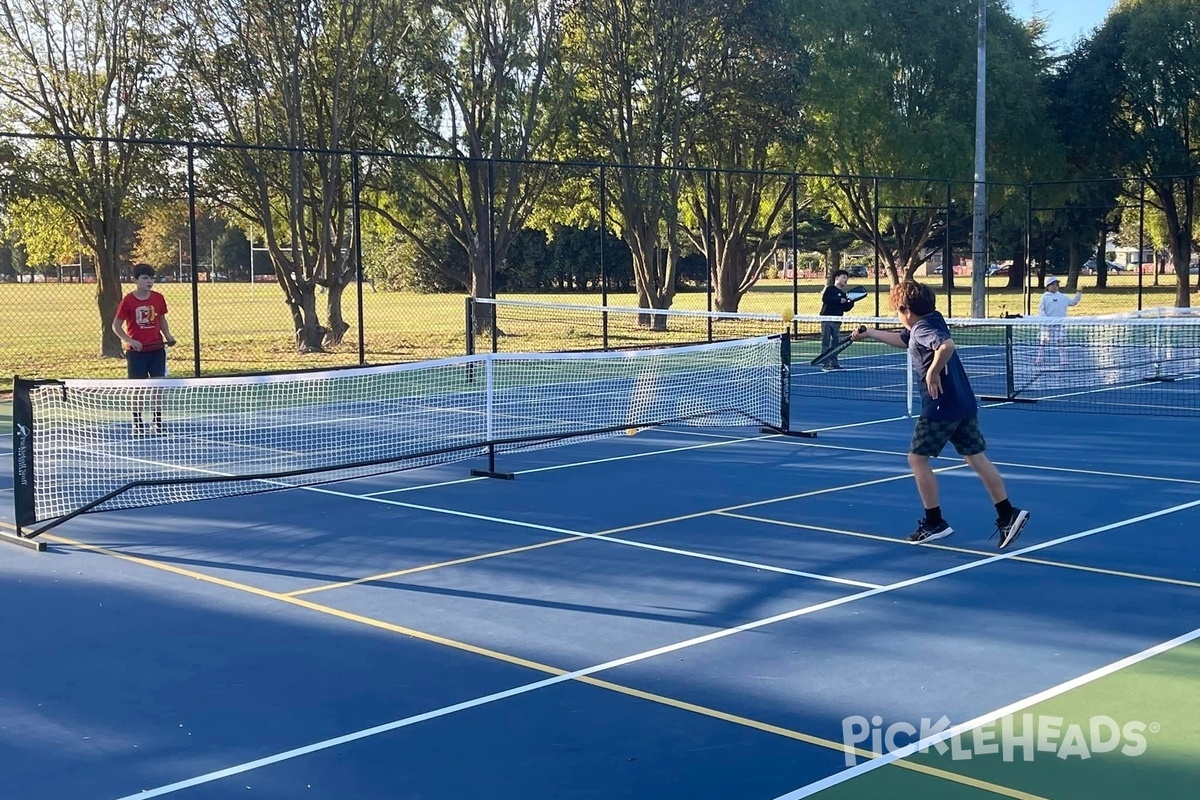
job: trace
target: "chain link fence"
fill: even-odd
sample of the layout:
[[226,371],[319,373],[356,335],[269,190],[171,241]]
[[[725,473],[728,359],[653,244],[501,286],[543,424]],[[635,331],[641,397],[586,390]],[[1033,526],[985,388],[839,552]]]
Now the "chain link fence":
[[[128,142],[153,153],[156,168],[124,191],[119,213],[81,198],[71,209],[47,201],[46,182],[67,168],[58,138],[0,134],[13,159],[0,170],[0,325],[11,333],[0,347],[0,371],[28,378],[124,376],[108,333],[115,298],[131,290],[134,266],[153,265],[177,345],[168,356],[171,376],[209,375],[386,363],[463,354],[467,348],[463,296],[647,308],[816,314],[822,289],[837,268],[850,271],[850,283],[869,290],[852,315],[886,316],[888,287],[908,275],[937,287],[941,309],[950,316],[969,317],[975,268],[971,260],[972,183],[923,179],[569,163],[488,161],[396,154],[163,142]],[[1084,181],[1019,185],[988,183],[987,259],[980,272],[986,317],[1033,315],[1049,275],[1084,297],[1072,313],[1102,316],[1180,304],[1197,281],[1182,266],[1193,245],[1191,213],[1174,220],[1164,207],[1174,202],[1190,211],[1195,175],[1164,179]],[[100,140],[71,140],[78,146],[97,146]]]

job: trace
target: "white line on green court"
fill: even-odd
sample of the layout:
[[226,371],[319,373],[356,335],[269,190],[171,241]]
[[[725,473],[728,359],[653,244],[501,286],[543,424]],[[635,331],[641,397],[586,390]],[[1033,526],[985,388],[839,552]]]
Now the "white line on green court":
[[1187,633],[1164,642],[1026,698],[973,719],[921,740],[775,798],[775,800],[801,800],[817,793],[924,750],[1046,700],[1053,698],[1155,656],[1200,638],[1200,627]]
[[805,607],[620,658],[571,672],[536,681],[509,689],[318,742],[152,789],[125,796],[118,800],[140,800],[161,796],[383,733],[527,693],[571,680],[643,661],[781,622],[805,616],[860,600],[922,584],[975,569],[1025,554],[1163,516],[1200,505],[1197,500],[1004,553]]

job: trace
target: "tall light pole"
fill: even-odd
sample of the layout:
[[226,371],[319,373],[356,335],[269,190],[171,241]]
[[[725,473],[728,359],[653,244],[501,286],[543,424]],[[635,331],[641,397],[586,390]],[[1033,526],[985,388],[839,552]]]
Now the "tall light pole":
[[985,301],[986,279],[986,214],[987,206],[985,176],[986,102],[986,0],[979,0],[978,24],[976,116],[972,253],[971,316],[980,319],[986,315]]

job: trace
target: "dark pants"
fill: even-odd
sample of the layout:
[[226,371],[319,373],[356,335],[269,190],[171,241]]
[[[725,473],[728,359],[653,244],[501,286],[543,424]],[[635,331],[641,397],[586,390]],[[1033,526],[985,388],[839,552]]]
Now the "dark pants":
[[[821,351],[823,352],[837,345],[840,340],[840,336],[841,322],[821,322],[821,329],[822,338]],[[821,365],[824,367],[832,367],[838,365],[838,360],[836,355]]]
[[[128,378],[133,379],[162,378],[166,373],[166,350],[162,348],[145,351],[128,350],[126,354]],[[162,405],[161,390],[153,389],[146,393],[136,392],[132,412],[135,435],[139,435],[143,428],[143,403],[148,400],[153,415],[154,431],[162,432]]]
[[165,377],[166,371],[166,351],[162,347],[152,350],[144,351],[126,350],[127,370],[128,379],[136,379],[159,378]]

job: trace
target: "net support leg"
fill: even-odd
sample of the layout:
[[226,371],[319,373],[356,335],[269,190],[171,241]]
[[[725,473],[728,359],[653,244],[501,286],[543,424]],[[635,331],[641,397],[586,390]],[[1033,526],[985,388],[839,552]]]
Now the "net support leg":
[[0,529],[0,541],[6,542],[40,552],[45,551],[46,547],[45,543],[22,535],[21,529],[17,528],[15,532],[4,529]]
[[488,445],[488,470],[470,469],[470,475],[474,477],[486,477],[507,480],[515,479],[515,473],[499,472],[495,470],[495,449],[493,445]]
[[760,427],[759,432],[763,434],[770,434],[800,438],[817,438],[817,433],[810,431],[801,431],[787,430],[768,427]]
[[760,428],[760,433],[805,438],[816,438],[816,432],[796,431],[791,429],[790,409],[791,383],[791,336],[789,331],[785,330],[780,337],[780,395],[779,399],[781,424],[778,428],[767,426]]

